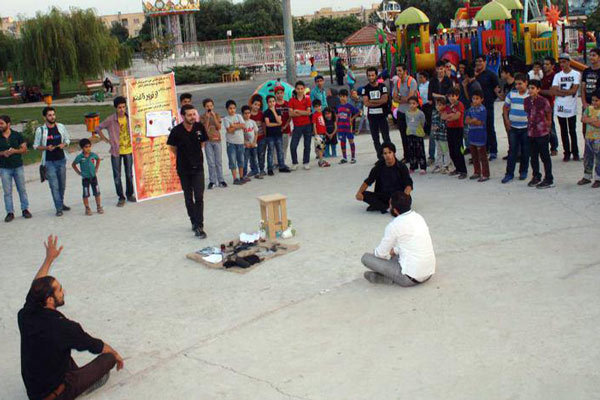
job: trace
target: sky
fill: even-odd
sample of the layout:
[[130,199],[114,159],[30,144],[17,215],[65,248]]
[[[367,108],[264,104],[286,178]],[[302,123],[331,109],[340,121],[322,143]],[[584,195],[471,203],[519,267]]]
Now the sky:
[[[72,6],[83,8],[95,8],[100,15],[110,14],[138,12],[142,12],[141,0],[64,0],[60,1],[52,0],[1,0],[0,17],[10,16],[15,17],[21,14],[27,17],[34,16],[37,11],[47,11],[51,6],[56,6],[62,9],[67,9]],[[292,15],[300,15],[311,14],[315,11],[323,7],[332,7],[335,9],[346,9],[358,6],[363,6],[370,8],[371,3],[379,2],[375,0],[291,0],[292,10]]]

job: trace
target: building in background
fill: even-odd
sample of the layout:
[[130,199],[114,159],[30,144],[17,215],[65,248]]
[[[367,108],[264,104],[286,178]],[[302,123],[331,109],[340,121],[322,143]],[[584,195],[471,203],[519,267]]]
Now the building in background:
[[110,15],[99,16],[109,29],[114,23],[119,22],[127,29],[129,33],[129,37],[137,37],[141,30],[146,18],[144,12],[138,13],[121,13]]
[[370,8],[362,7],[355,7],[345,10],[335,10],[330,7],[325,7],[318,10],[311,14],[300,16],[294,18],[302,18],[309,22],[314,19],[323,17],[330,18],[339,18],[353,16],[355,17],[364,23],[368,23],[368,18],[371,13],[377,11],[379,7],[380,3],[373,3]]
[[16,37],[20,37],[20,31],[22,23],[22,20],[17,20],[11,17],[2,17],[0,20],[0,31],[8,35]]

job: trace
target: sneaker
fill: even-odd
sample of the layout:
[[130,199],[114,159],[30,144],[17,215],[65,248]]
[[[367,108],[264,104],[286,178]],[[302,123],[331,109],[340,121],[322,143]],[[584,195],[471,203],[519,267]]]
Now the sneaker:
[[308,164],[304,164],[303,167],[304,170],[310,170],[310,165]]
[[127,197],[127,201],[130,202],[135,202],[137,201],[135,196],[132,195],[132,196]]
[[423,169],[419,171],[420,176],[421,175],[425,175],[427,173],[425,169],[424,171]]
[[119,199],[117,205],[117,207],[124,207],[125,203],[125,199]]
[[58,217],[64,216],[63,215],[63,211],[57,211],[55,215]]
[[71,209],[71,208],[65,205],[63,205],[62,210],[63,211],[70,211]]
[[550,152],[551,156],[556,156],[558,154],[557,150],[553,150]]
[[249,177],[245,177],[240,180],[244,183],[250,182],[251,180]]
[[255,174],[255,179],[259,179],[260,180],[264,179],[264,178],[261,174],[257,174],[256,176]]
[[383,275],[373,271],[368,271],[364,272],[364,278],[370,282],[370,283],[377,284],[394,284],[393,280]]
[[274,174],[273,170],[268,170],[268,176],[274,176]]
[[563,162],[569,162],[570,158],[570,156],[566,155],[563,157]]
[[484,182],[489,180],[491,178],[487,177],[481,176],[483,177],[481,177],[476,181],[480,182]]
[[573,161],[578,162],[576,161],[580,161],[580,157],[578,155],[574,155],[573,157]]
[[449,172],[448,173],[449,176],[454,176],[459,174],[460,173],[456,170],[453,170]]
[[458,179],[462,180],[467,178],[467,173],[460,173],[458,177]]
[[195,236],[199,238],[200,239],[204,239],[208,236],[207,235],[203,230],[203,228],[199,227],[195,229]]
[[445,167],[443,167],[442,169],[441,167],[440,173],[443,174],[449,174],[449,169]]
[[541,179],[539,178],[533,177],[528,184],[528,187],[534,187],[538,185],[541,181]]
[[287,167],[282,167],[284,168],[280,168],[279,171],[281,173],[291,173],[291,170]]
[[522,181],[527,179],[527,173],[520,173],[519,177],[519,181],[520,180]]
[[259,174],[259,176],[263,177],[268,175],[267,174],[265,171],[261,171]]
[[509,182],[513,180],[513,176],[507,175],[505,175],[501,182],[503,184],[509,183]]
[[474,174],[470,176],[469,179],[472,180],[476,180],[480,178],[481,176],[478,174]]
[[32,218],[32,214],[27,209],[22,211],[22,216],[27,219]]
[[293,165],[289,168],[293,171],[296,171],[298,167],[298,165],[296,164],[291,164]]
[[356,164],[356,159],[354,158],[352,158],[350,162],[352,164]]
[[493,160],[497,159],[497,155],[495,154],[490,154],[489,157],[489,161],[493,161]]
[[103,207],[99,206],[97,208],[97,213],[100,214],[104,214],[104,212]]
[[213,189],[216,185],[214,183],[210,182],[207,188],[209,190]]
[[431,172],[432,173],[441,173],[442,169],[441,167],[437,166],[436,167],[435,166]]
[[553,182],[551,182],[544,180],[535,187],[538,189],[545,189],[554,187],[554,186]]
[[504,161],[508,160],[508,155],[507,155],[503,157],[502,156],[502,160],[506,160]]
[[233,184],[236,185],[241,185],[244,183],[239,179],[234,179]]
[[592,183],[591,188],[600,188],[600,180],[595,180],[593,184]]
[[14,213],[8,213],[6,216],[4,221],[7,223],[8,223],[14,220],[15,216],[14,217]]
[[89,216],[93,215],[91,209],[88,207],[86,207],[85,211],[85,215],[88,216]]
[[591,183],[591,180],[590,180],[586,178],[583,178],[577,182],[577,185],[581,185],[579,186],[585,185]]
[[340,164],[344,164],[348,162],[346,158],[342,158],[339,163]]
[[219,187],[223,188],[227,188],[228,187],[227,183],[223,181],[224,182],[220,182],[219,185]]

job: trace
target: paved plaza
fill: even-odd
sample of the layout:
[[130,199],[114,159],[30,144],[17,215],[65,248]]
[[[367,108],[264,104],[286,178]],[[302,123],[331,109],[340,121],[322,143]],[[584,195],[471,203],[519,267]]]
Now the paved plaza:
[[[205,228],[209,238],[202,241],[192,235],[181,194],[117,208],[107,143],[97,144],[94,149],[103,159],[98,177],[106,214],[84,217],[80,178],[69,170],[65,200],[73,210],[56,219],[48,186],[32,180],[27,186],[33,218],[0,225],[2,244],[0,287],[4,299],[0,311],[0,400],[27,399],[20,372],[19,335],[16,316],[45,253],[42,241],[53,232],[66,247],[51,272],[64,286],[66,305],[59,310],[80,323],[88,333],[111,344],[125,359],[125,369],[112,372],[109,383],[86,399],[321,400],[438,399],[594,399],[600,392],[598,329],[600,322],[600,190],[575,185],[583,173],[582,162],[563,163],[560,156],[552,157],[556,188],[538,191],[517,180],[502,186],[505,162],[497,159],[490,164],[492,180],[481,183],[436,174],[414,175],[413,206],[429,224],[437,259],[437,272],[428,283],[412,288],[373,285],[363,279],[360,256],[376,246],[391,216],[365,212],[366,206],[353,198],[376,158],[369,134],[357,136],[357,163],[319,169],[313,159],[310,171],[300,170],[205,193]],[[300,250],[266,262],[247,274],[208,269],[185,258],[186,253],[233,239],[241,232],[256,232],[260,217],[257,196],[272,193],[288,195],[288,213],[298,234],[292,241],[300,245]],[[205,97],[213,97],[221,114],[225,100],[232,97],[242,104],[259,81],[230,85],[191,88],[197,105]],[[497,102],[498,155],[506,154],[507,142]],[[88,362],[92,355],[73,352],[77,363]],[[399,132],[392,130],[393,141],[400,147]]]

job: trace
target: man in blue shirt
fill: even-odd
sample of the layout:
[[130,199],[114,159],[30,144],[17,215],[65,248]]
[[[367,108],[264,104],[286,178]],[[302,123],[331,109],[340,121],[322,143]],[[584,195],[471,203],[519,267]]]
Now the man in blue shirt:
[[[320,100],[322,105],[322,109],[328,107],[326,90],[324,88],[324,79],[322,75],[318,75],[314,78],[316,86],[310,93],[311,104],[316,100]],[[312,110],[314,113],[314,106]]]

